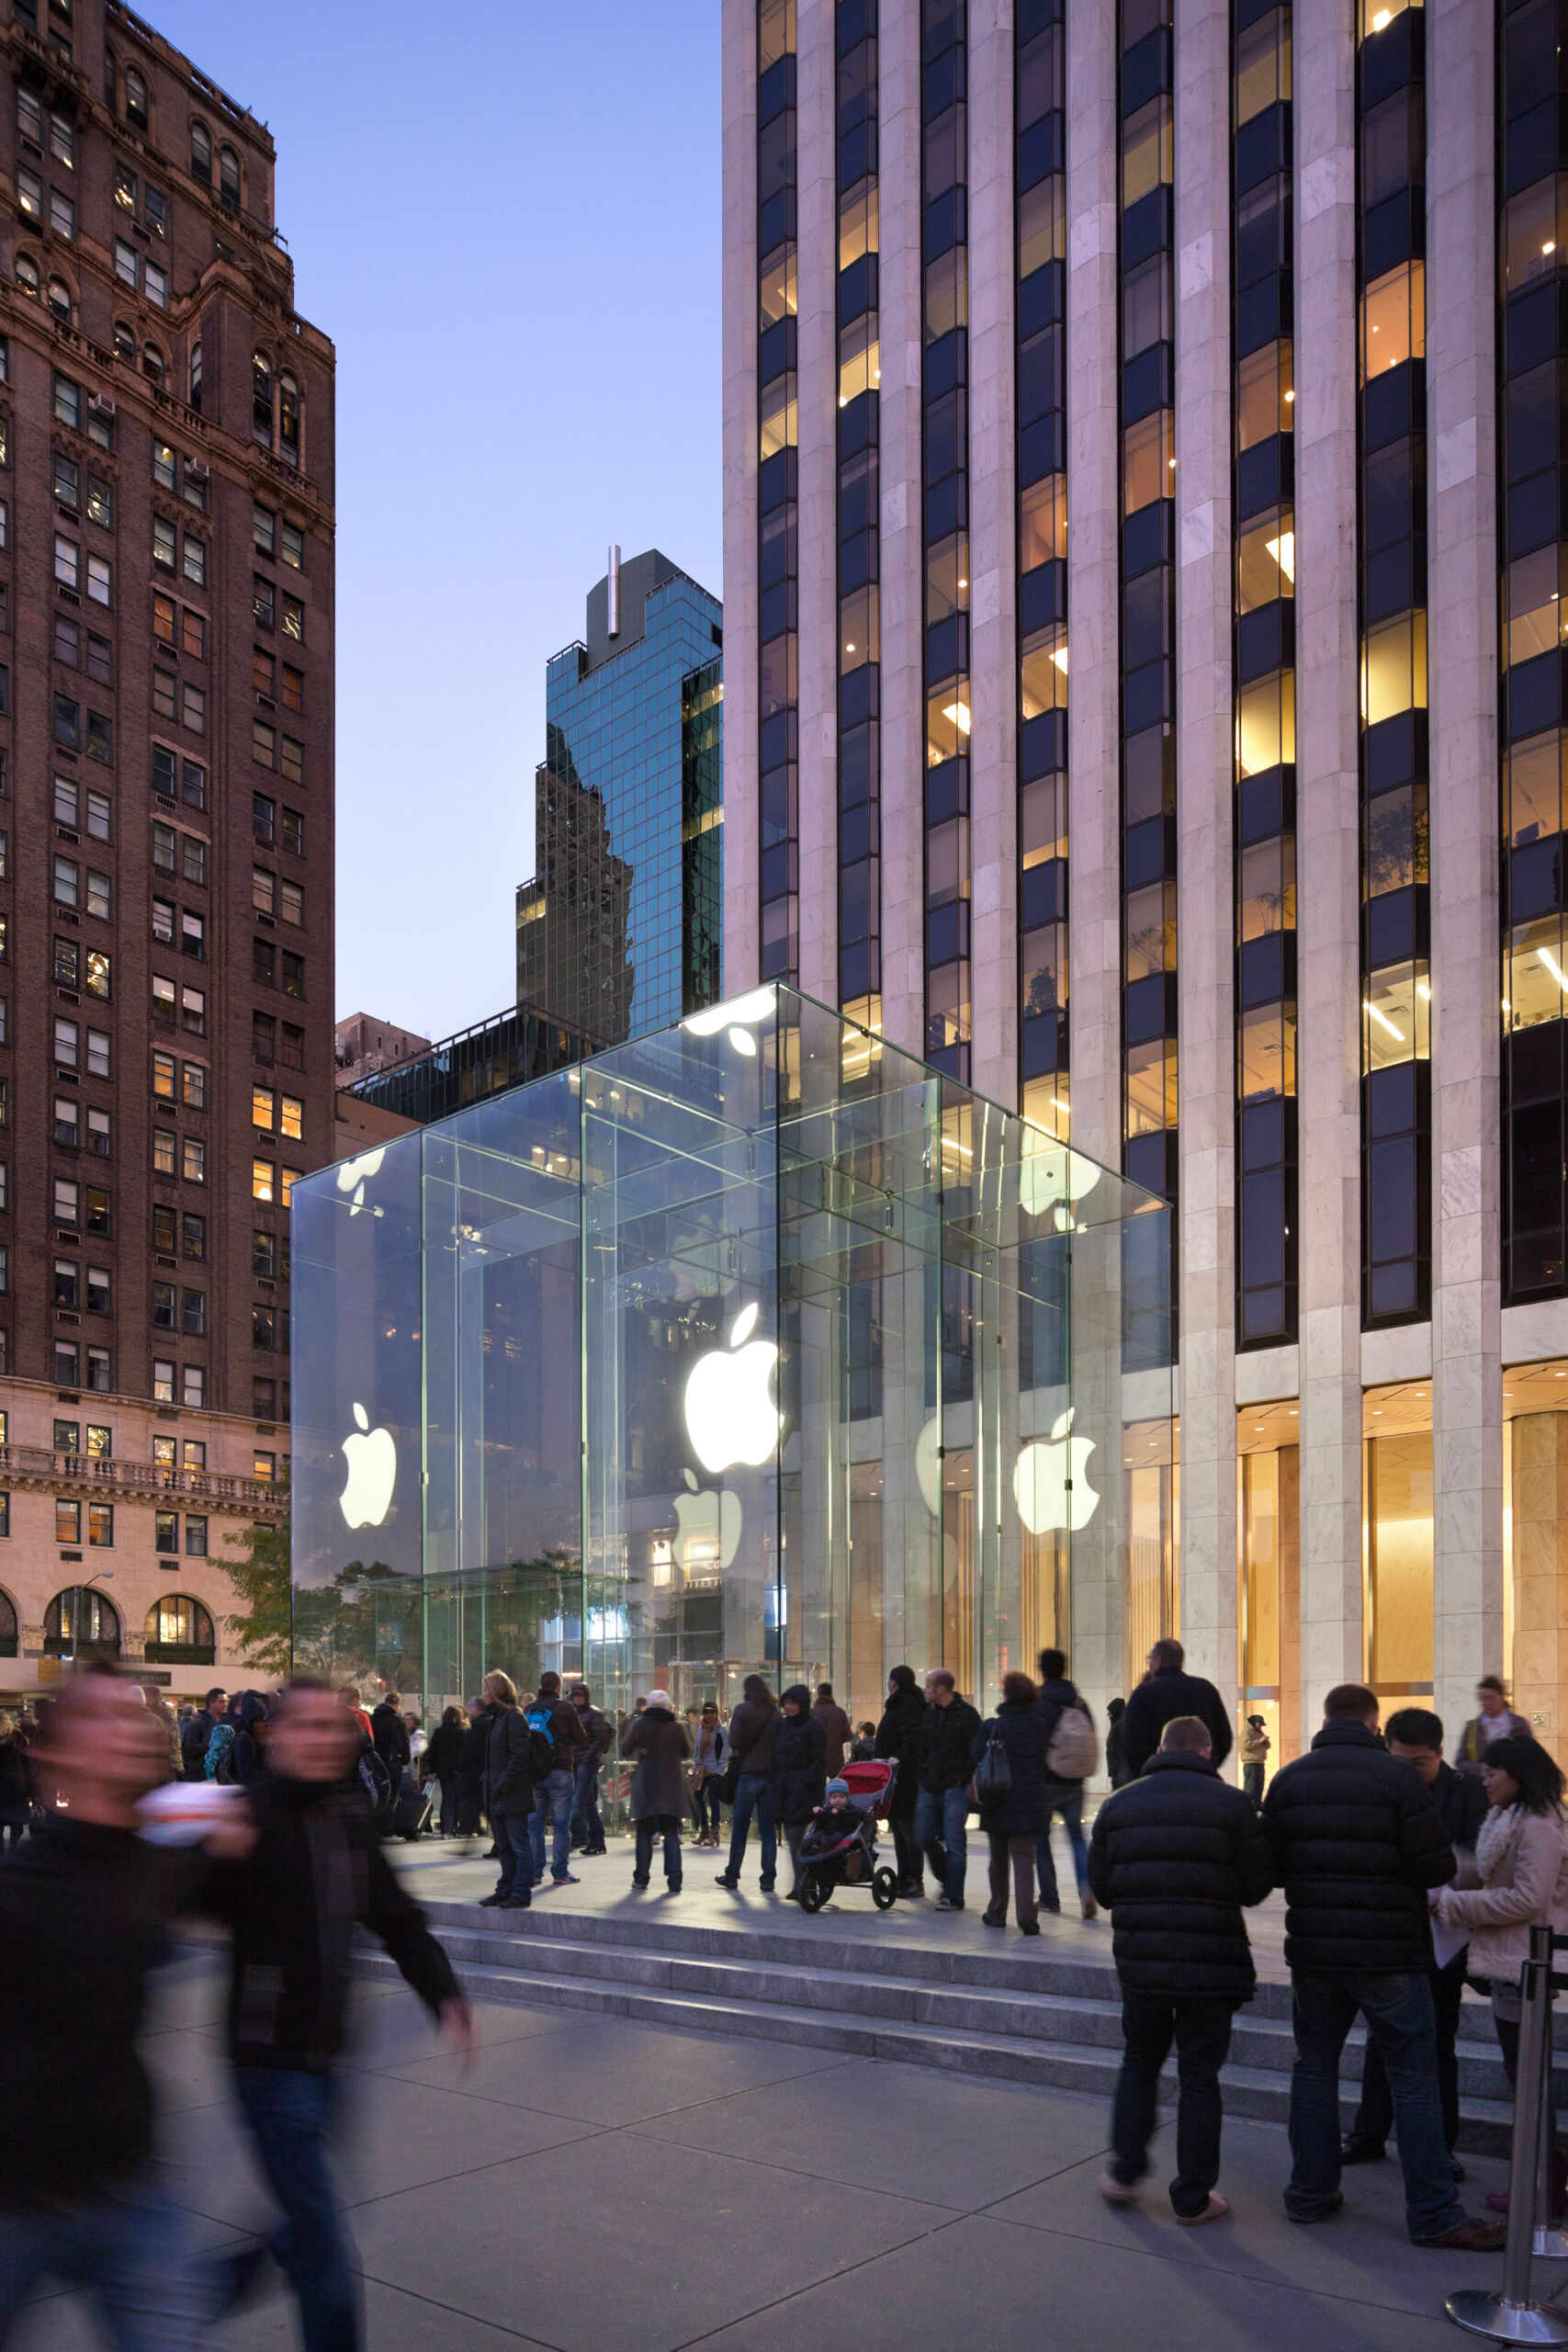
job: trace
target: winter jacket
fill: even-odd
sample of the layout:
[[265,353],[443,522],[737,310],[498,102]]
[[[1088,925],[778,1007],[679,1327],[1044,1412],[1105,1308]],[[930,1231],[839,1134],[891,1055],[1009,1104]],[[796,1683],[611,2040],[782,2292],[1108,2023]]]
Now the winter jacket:
[[439,1780],[445,1787],[448,1781],[455,1781],[468,1736],[466,1725],[442,1723],[431,1735],[423,1756],[423,1767],[426,1777]]
[[[1044,1728],[1046,1755],[1062,1712],[1068,1706],[1085,1707],[1074,1683],[1062,1677],[1040,1684],[1034,1704]],[[1043,1769],[1043,1785],[1053,1791],[1082,1789],[1083,1780],[1055,1775],[1046,1765]]]
[[1114,1717],[1108,1715],[1108,1728],[1104,1747],[1105,1765],[1113,1791],[1122,1788],[1134,1777],[1126,1762],[1124,1735],[1125,1705],[1122,1702],[1120,1710]]
[[215,1724],[209,1711],[204,1707],[185,1726],[181,1735],[181,1753],[184,1776],[187,1781],[203,1781],[206,1777],[205,1761],[207,1750]]
[[261,1728],[268,1721],[265,1702],[257,1694],[250,1692],[241,1701],[239,1710],[239,1728],[235,1734],[228,1777],[234,1782],[249,1787],[265,1773],[264,1737]]
[[486,1712],[476,1720],[470,1718],[463,1734],[463,1744],[457,1768],[457,1784],[460,1793],[474,1799],[482,1799],[491,1736],[493,1726],[493,1719]]
[[759,1700],[747,1695],[733,1711],[728,1726],[729,1740],[729,1760],[742,1775],[767,1775],[771,1770],[775,1736],[781,1718],[777,1703],[770,1697]]
[[1285,1958],[1291,1967],[1387,1975],[1424,1970],[1431,1960],[1427,1894],[1454,1878],[1457,1867],[1453,1848],[1430,1792],[1413,1766],[1389,1754],[1367,1724],[1338,1717],[1316,1733],[1310,1750],[1276,1773],[1264,1798],[1263,1817],[1273,1853],[1276,1883],[1284,1886],[1287,1901]]
[[901,1819],[914,1814],[919,1787],[918,1771],[919,1743],[927,1702],[919,1688],[900,1688],[890,1694],[876,1732],[875,1755],[878,1759],[897,1759],[890,1811]]
[[1265,1763],[1272,1746],[1266,1729],[1256,1727],[1249,1722],[1243,1726],[1240,1739],[1239,1755],[1242,1764]]
[[944,1707],[928,1703],[919,1724],[916,1759],[918,1789],[935,1794],[966,1786],[973,1775],[972,1747],[982,1719],[971,1704],[955,1694]]
[[356,1925],[377,1935],[411,1986],[434,2013],[458,1992],[449,1958],[425,1925],[423,1914],[400,1887],[379,1846],[377,1824],[346,1787],[280,1778],[269,1773],[248,1792],[257,1830],[256,1844],[244,1862],[212,1864],[213,1907],[232,1928],[232,1976],[229,2019],[230,2056],[236,2067],[263,2067],[326,2074],[344,2047]]
[[534,1812],[533,1785],[530,1758],[532,1735],[525,1715],[515,1702],[493,1701],[490,1702],[491,1720],[482,1788],[485,1811],[491,1818],[524,1818]]
[[691,1753],[692,1743],[687,1726],[669,1709],[650,1705],[626,1722],[618,1744],[621,1757],[637,1761],[631,1783],[630,1810],[635,1820],[683,1815],[687,1809],[682,1765]]
[[[1465,1723],[1455,1750],[1453,1763],[1459,1769],[1478,1773],[1488,1742],[1482,1738],[1483,1719],[1479,1714]],[[1506,1708],[1495,1721],[1497,1727],[1490,1734],[1493,1739],[1507,1736],[1533,1738],[1532,1728],[1526,1717]]]
[[1273,1885],[1272,1854],[1258,1810],[1242,1792],[1223,1782],[1212,1761],[1190,1751],[1162,1751],[1151,1759],[1143,1776],[1104,1803],[1096,1818],[1089,1849],[1089,1881],[1096,1898],[1111,1908],[1115,1965],[1123,1989],[1177,1997],[1227,1997],[1242,2003],[1252,1996],[1256,1977],[1242,1907],[1260,1902]]
[[803,1826],[824,1800],[827,1774],[825,1762],[827,1745],[825,1729],[820,1718],[811,1713],[791,1718],[781,1714],[773,1742],[770,1785],[774,1817],[777,1826]]
[[402,1770],[411,1761],[411,1746],[409,1734],[400,1713],[384,1699],[373,1712],[371,1717],[371,1735],[378,1752],[388,1769],[396,1788]]
[[694,1759],[699,1772],[705,1778],[720,1778],[726,1770],[728,1753],[728,1740],[725,1726],[720,1724],[707,1730],[698,1728],[694,1753]]
[[853,1727],[846,1712],[836,1702],[818,1700],[809,1712],[823,1726],[826,1744],[826,1769],[830,1778],[841,1771],[847,1747],[852,1736]]
[[[611,1718],[591,1705],[578,1712],[580,1724],[584,1734],[586,1746],[595,1748],[598,1759],[602,1759],[615,1743],[615,1729]],[[576,1758],[579,1764],[584,1760],[584,1751],[580,1750]]]
[[1211,1681],[1180,1669],[1166,1668],[1146,1676],[1129,1696],[1123,1719],[1123,1748],[1129,1771],[1137,1775],[1158,1747],[1166,1724],[1181,1715],[1196,1715],[1210,1730],[1214,1766],[1222,1767],[1232,1747],[1232,1726],[1222,1697]]
[[547,1713],[551,1746],[550,1770],[571,1770],[589,1746],[589,1735],[575,1706],[559,1695],[540,1695],[528,1704],[525,1713],[536,1719]]
[[1445,1888],[1438,1899],[1438,1916],[1446,1927],[1467,1926],[1472,1931],[1467,1967],[1472,1975],[1517,1985],[1521,1965],[1529,1956],[1530,1926],[1549,1923],[1558,1933],[1568,1932],[1568,1826],[1561,1810],[1540,1815],[1514,1805],[1506,1826],[1495,1810],[1483,1826],[1481,1860],[1483,1885],[1477,1889]]
[[1012,1785],[997,1806],[980,1806],[980,1825],[987,1834],[1012,1836],[1038,1835],[1044,1826],[1043,1785],[1046,1742],[1043,1724],[1031,1700],[1003,1701],[996,1715],[982,1724],[971,1745],[972,1768],[979,1764],[994,1732],[999,1734],[1012,1772]]

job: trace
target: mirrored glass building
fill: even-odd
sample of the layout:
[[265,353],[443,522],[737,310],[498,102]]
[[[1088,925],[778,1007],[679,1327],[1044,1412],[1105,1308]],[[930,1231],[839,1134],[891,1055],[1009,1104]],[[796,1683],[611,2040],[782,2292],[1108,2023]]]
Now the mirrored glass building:
[[586,1677],[607,1707],[662,1683],[682,1705],[738,1697],[743,1675],[830,1679],[857,1717],[876,1712],[889,1667],[948,1665],[982,1704],[1047,1642],[1070,1645],[1077,1680],[1099,1702],[1125,1686],[1171,1604],[1171,1422],[1163,1203],[790,989],[767,986],[366,1153],[295,1186],[294,1547],[297,1659],[335,1676],[377,1674],[432,1707],[466,1697],[498,1665],[530,1689],[544,1667]]

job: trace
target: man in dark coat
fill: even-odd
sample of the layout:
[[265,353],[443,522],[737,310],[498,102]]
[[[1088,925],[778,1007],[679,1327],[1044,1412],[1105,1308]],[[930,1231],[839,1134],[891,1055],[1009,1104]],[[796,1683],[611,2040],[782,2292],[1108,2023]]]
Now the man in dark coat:
[[1264,1800],[1263,1817],[1287,1904],[1285,1956],[1292,1973],[1296,2052],[1289,2121],[1293,2166],[1284,2205],[1292,2222],[1319,2222],[1342,2206],[1338,2079],[1342,2048],[1359,2009],[1382,2049],[1392,2092],[1412,2241],[1424,2246],[1482,2252],[1500,2247],[1504,2233],[1465,2216],[1455,2193],[1438,2089],[1427,1894],[1457,1873],[1453,1848],[1427,1787],[1411,1765],[1387,1753],[1378,1736],[1378,1700],[1361,1685],[1332,1689],[1325,1702],[1325,1721],[1308,1751],[1276,1773]]
[[491,1671],[481,1685],[490,1720],[483,1787],[484,1808],[490,1820],[501,1873],[496,1889],[480,1902],[485,1907],[521,1908],[530,1906],[534,1872],[528,1825],[534,1809],[531,1729],[517,1702],[516,1688],[503,1672]]
[[1229,2206],[1214,2190],[1219,2175],[1223,2111],[1219,2075],[1229,2049],[1234,2011],[1254,1993],[1255,1973],[1242,1909],[1260,1902],[1272,1886],[1272,1856],[1257,1810],[1243,1793],[1220,1781],[1208,1725],[1190,1715],[1168,1723],[1144,1774],[1101,1806],[1092,1833],[1088,1878],[1097,1898],[1112,1908],[1113,1954],[1122,1992],[1124,2053],[1113,2104],[1111,2161],[1100,2187],[1109,2202],[1131,2202],[1148,2165],[1147,2147],[1156,2124],[1158,2079],[1174,2036],[1179,2064],[1177,2173],[1169,2192],[1177,2220],[1190,2226],[1221,2217]]
[[[1442,1759],[1444,1729],[1440,1717],[1424,1709],[1407,1707],[1392,1715],[1383,1730],[1390,1753],[1411,1764],[1429,1790],[1456,1856],[1473,1849],[1487,1811],[1485,1790],[1478,1775],[1456,1770]],[[1436,2018],[1438,2069],[1446,2141],[1451,2155],[1456,2146],[1460,2118],[1457,2038],[1469,1946],[1440,1968],[1434,1959],[1427,1967]],[[1341,2154],[1346,2164],[1382,2160],[1394,2119],[1385,2066],[1376,2040],[1368,2036],[1363,2064],[1360,2102],[1351,2132],[1346,2138]]]
[[460,1837],[477,1836],[484,1798],[484,1781],[492,1719],[483,1698],[473,1698],[466,1703],[468,1724],[457,1769],[457,1834]]
[[914,1818],[918,1797],[918,1746],[926,1706],[911,1667],[902,1664],[891,1669],[887,1701],[875,1737],[875,1758],[897,1762],[889,1816],[894,1838],[900,1896],[924,1899],[922,1857],[914,1834]]
[[389,1690],[370,1715],[373,1743],[389,1774],[395,1802],[402,1773],[411,1762],[412,1753],[410,1736],[400,1709],[400,1693]]
[[680,1830],[685,1812],[685,1792],[682,1766],[691,1754],[692,1741],[686,1725],[676,1717],[669,1694],[659,1689],[649,1694],[646,1707],[628,1721],[619,1741],[620,1755],[637,1762],[631,1786],[631,1812],[635,1826],[634,1888],[649,1887],[655,1837],[662,1837],[668,1891],[673,1894],[682,1891],[683,1872]]
[[1196,1715],[1210,1730],[1214,1768],[1222,1768],[1232,1748],[1232,1726],[1224,1701],[1213,1682],[1184,1671],[1184,1649],[1179,1641],[1168,1637],[1156,1642],[1148,1656],[1148,1673],[1129,1697],[1124,1715],[1122,1746],[1127,1772],[1135,1779],[1156,1750],[1166,1724],[1180,1715]]
[[976,1709],[957,1694],[954,1675],[941,1668],[926,1675],[924,1689],[925,1711],[920,1722],[916,1759],[918,1791],[913,1827],[916,1848],[930,1862],[940,1888],[938,1909],[964,1908],[970,1782],[974,1768],[970,1754],[982,1720]]
[[780,1723],[779,1706],[764,1679],[752,1673],[744,1679],[742,1702],[734,1709],[728,1725],[730,1760],[738,1770],[728,1859],[716,1883],[737,1891],[752,1815],[756,1814],[761,1846],[761,1891],[773,1891],[776,1882],[776,1828],[770,1787],[774,1741]]
[[781,1719],[774,1736],[770,1787],[775,1824],[784,1832],[792,1860],[793,1882],[788,1899],[795,1899],[800,1884],[800,1845],[813,1813],[824,1803],[826,1781],[826,1732],[821,1719],[812,1710],[812,1693],[806,1684],[795,1684],[782,1693]]
[[827,1770],[829,1777],[836,1777],[841,1770],[853,1728],[848,1714],[836,1700],[830,1682],[818,1682],[811,1712],[823,1727],[827,1750]]
[[214,1728],[228,1711],[228,1694],[223,1687],[216,1686],[208,1692],[204,1709],[190,1719],[181,1733],[181,1747],[184,1776],[187,1781],[198,1782],[206,1780],[206,1751]]
[[604,1758],[615,1741],[615,1728],[610,1718],[592,1705],[589,1685],[579,1682],[568,1693],[586,1736],[586,1745],[579,1751],[574,1767],[574,1784],[571,1828],[574,1850],[589,1855],[603,1855],[606,1850],[598,1798],[600,1770]]

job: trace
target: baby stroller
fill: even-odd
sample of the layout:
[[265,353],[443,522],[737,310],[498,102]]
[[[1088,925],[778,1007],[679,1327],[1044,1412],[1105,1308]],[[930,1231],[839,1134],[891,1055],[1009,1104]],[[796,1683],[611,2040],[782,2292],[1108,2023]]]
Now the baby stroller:
[[849,1794],[846,1805],[835,1813],[825,1803],[813,1815],[800,1847],[801,1875],[797,1894],[800,1908],[810,1915],[818,1912],[838,1888],[847,1886],[868,1888],[877,1909],[889,1910],[897,1900],[897,1882],[894,1869],[877,1863],[875,1820],[886,1817],[897,1766],[886,1760],[847,1763],[839,1776]]

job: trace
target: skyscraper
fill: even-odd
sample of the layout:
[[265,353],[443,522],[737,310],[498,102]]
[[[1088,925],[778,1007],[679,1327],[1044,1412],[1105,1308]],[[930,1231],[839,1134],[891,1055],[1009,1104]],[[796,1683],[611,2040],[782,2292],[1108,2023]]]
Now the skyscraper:
[[294,308],[292,266],[273,218],[274,146],[265,128],[117,0],[16,0],[1,30],[13,92],[4,114],[7,284],[0,293],[0,1680],[24,1690],[93,1650],[128,1659],[176,1692],[206,1689],[231,1649],[225,1538],[287,1517],[289,1186],[332,1154],[333,349]]
[[1568,1702],[1568,1160],[1564,1148],[1562,623],[1559,618],[1562,234],[1557,88],[1562,0],[1368,0],[1328,13],[1303,0],[1129,0],[1078,9],[1043,0],[725,0],[728,985],[783,975],[1173,1201],[1181,1455],[1166,1616],[1209,1674],[1275,1720],[1277,1759],[1295,1750],[1325,1686],[1350,1676],[1460,1715],[1477,1673],[1505,1668],[1548,1739]]
[[711,1001],[717,993],[721,919],[722,606],[656,549],[621,563],[618,548],[587,601],[587,638],[552,657],[547,667],[547,753],[536,778],[536,873],[517,895],[518,1000],[608,1045],[647,1033]]

